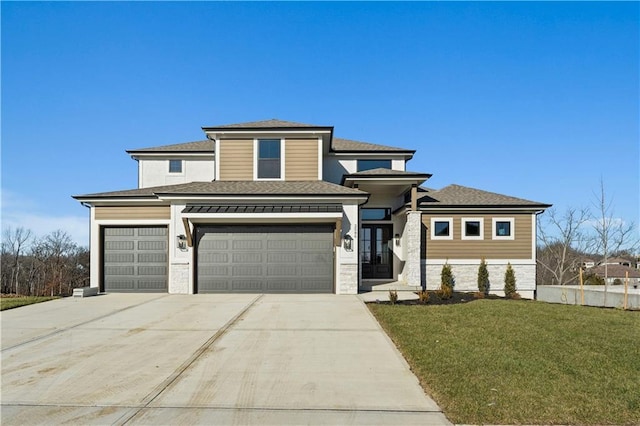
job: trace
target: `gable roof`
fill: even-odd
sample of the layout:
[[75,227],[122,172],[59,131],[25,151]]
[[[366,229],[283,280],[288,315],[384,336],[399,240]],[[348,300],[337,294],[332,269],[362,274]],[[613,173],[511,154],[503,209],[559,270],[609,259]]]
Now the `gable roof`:
[[156,199],[162,196],[200,196],[209,195],[213,197],[218,196],[258,196],[262,195],[271,196],[311,196],[358,197],[369,196],[366,192],[323,181],[205,181],[180,184],[90,194],[74,196],[76,200],[108,199],[145,198]]
[[130,154],[141,153],[161,153],[165,152],[168,153],[172,152],[205,153],[214,153],[214,141],[206,139],[208,140],[204,140],[182,143],[159,146],[129,150],[125,151]]
[[421,192],[418,202],[421,209],[451,207],[521,207],[544,208],[552,207],[551,205],[514,197],[468,187],[453,184],[436,191]]
[[[224,130],[269,130],[278,129],[288,130],[303,129],[307,130],[314,129],[330,132],[331,144],[331,151],[343,153],[367,153],[371,152],[378,153],[402,153],[414,155],[415,151],[403,148],[389,146],[354,140],[332,137],[333,131],[333,126],[324,126],[288,121],[278,119],[274,118],[275,119],[219,125],[210,127],[201,127],[205,132],[209,131]],[[208,139],[197,141],[126,150],[128,154],[147,153],[209,153],[214,151],[214,142]]]
[[335,152],[384,152],[407,153],[414,154],[416,150],[412,150],[401,148],[388,146],[353,140],[334,137],[332,144],[332,150]]

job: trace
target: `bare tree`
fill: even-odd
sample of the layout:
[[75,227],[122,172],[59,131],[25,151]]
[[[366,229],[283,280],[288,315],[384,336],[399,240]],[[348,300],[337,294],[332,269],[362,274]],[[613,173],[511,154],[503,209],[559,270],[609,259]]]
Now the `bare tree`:
[[581,261],[580,256],[587,249],[589,240],[584,230],[584,226],[591,216],[587,208],[578,209],[569,207],[564,214],[560,214],[554,209],[550,209],[538,226],[538,238],[542,245],[537,261],[543,273],[551,278],[551,284],[564,285],[573,281],[577,276]]
[[10,228],[5,229],[2,235],[2,253],[3,263],[7,260],[11,263],[8,265],[4,265],[3,269],[8,266],[10,274],[6,282],[3,280],[2,286],[4,291],[14,291],[17,295],[19,291],[21,259],[32,238],[32,233],[30,230],[20,227],[14,229]]
[[605,188],[604,181],[601,177],[600,182],[600,189],[599,193],[594,193],[594,206],[597,210],[597,216],[593,226],[594,233],[592,251],[602,256],[604,267],[604,274],[605,284],[604,295],[606,304],[608,274],[608,259],[610,254],[619,251],[624,248],[630,251],[637,250],[640,240],[635,232],[635,226],[634,222],[628,223],[614,216],[613,202],[613,198],[607,199]]

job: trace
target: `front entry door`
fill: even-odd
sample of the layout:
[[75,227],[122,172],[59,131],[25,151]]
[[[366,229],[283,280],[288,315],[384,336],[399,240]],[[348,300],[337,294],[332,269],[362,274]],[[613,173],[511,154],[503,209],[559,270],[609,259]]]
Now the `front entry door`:
[[361,255],[362,273],[363,279],[388,279],[392,278],[392,253],[391,249],[392,239],[392,225],[378,224],[362,225],[360,246],[361,248]]

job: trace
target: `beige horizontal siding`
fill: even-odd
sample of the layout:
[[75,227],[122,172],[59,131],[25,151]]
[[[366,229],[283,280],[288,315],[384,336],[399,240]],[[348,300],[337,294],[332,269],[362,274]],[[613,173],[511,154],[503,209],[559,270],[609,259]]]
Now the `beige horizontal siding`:
[[252,139],[220,139],[218,148],[219,152],[216,161],[220,161],[220,173],[219,180],[245,181],[249,180],[253,180],[253,166],[254,162],[253,145],[254,143]]
[[318,180],[318,139],[286,139],[285,146],[285,179],[288,181],[311,180]]
[[[422,221],[425,228],[426,239],[426,247],[422,247],[422,257],[429,259],[479,259],[483,257],[487,259],[532,259],[532,214],[505,214],[485,215],[471,212],[466,214],[444,214],[440,215],[422,214]],[[482,217],[484,221],[484,240],[461,240],[462,230],[462,225],[461,221],[462,217],[467,218]],[[431,217],[453,218],[453,240],[431,240]],[[492,218],[514,218],[514,240],[492,240]]]
[[170,210],[170,206],[131,206],[127,207],[95,207],[95,220],[117,220],[146,219],[170,219],[171,214]]

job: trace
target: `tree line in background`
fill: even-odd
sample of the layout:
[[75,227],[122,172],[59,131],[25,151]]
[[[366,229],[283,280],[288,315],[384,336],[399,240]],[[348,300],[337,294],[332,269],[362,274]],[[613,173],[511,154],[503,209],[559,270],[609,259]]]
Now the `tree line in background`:
[[2,294],[14,294],[34,296],[50,296],[54,295],[67,296],[72,294],[74,288],[89,286],[90,257],[88,248],[78,246],[65,231],[60,230],[54,231],[43,237],[37,237],[28,229],[19,227],[14,229],[8,228],[2,231],[0,281]]
[[[634,223],[627,223],[615,217],[612,201],[607,199],[604,184],[601,179],[599,192],[594,194],[594,200],[591,207],[576,208],[570,207],[563,214],[551,208],[541,217],[538,225],[537,270],[537,285],[579,285],[580,269],[586,274],[582,277],[589,284],[604,284],[608,277],[608,260],[615,257],[627,258],[631,263],[636,264],[639,260],[637,251],[640,247],[640,239]],[[604,277],[590,273],[588,269],[583,268],[583,264],[588,258],[598,264],[604,265]]]

